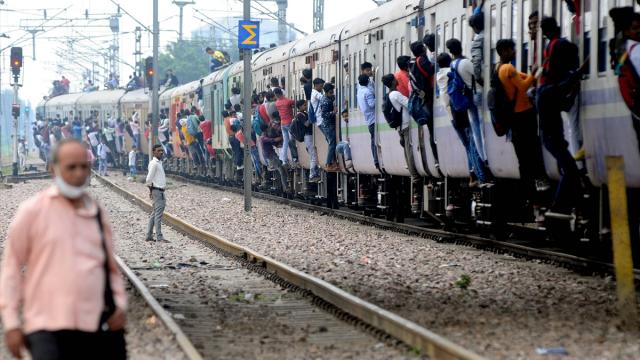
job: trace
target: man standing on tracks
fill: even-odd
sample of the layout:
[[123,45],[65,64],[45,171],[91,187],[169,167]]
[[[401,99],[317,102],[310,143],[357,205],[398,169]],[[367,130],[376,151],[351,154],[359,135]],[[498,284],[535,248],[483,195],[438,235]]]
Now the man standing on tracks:
[[158,144],[153,146],[153,158],[148,166],[148,174],[146,179],[146,183],[150,190],[150,197],[153,202],[153,208],[149,222],[147,232],[146,241],[153,241],[153,229],[155,224],[156,236],[156,240],[159,242],[169,242],[162,237],[161,224],[162,217],[166,204],[165,192],[166,182],[166,178],[162,163],[164,152],[162,145]]
[[22,203],[8,229],[0,275],[0,308],[7,347],[15,358],[21,358],[26,346],[33,360],[46,359],[127,359],[124,335],[126,296],[123,280],[113,257],[113,240],[111,227],[105,212],[86,192],[91,172],[86,149],[77,139],[66,139],[59,142],[52,154],[52,170],[55,184]]

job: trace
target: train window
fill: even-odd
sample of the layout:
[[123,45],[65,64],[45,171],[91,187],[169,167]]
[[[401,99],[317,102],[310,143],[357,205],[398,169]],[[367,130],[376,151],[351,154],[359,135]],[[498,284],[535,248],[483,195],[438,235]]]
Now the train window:
[[443,26],[443,41],[446,43],[447,40],[450,39],[449,28],[449,23],[447,22],[445,22]]
[[501,5],[501,14],[500,33],[500,37],[501,39],[505,39],[509,37],[508,30],[508,19],[509,15],[507,9],[507,5],[505,1]]
[[598,72],[602,73],[606,72],[607,68],[607,15],[608,11],[607,6],[607,0],[598,0],[599,6],[598,29],[598,48],[597,61]]
[[497,30],[497,23],[496,25],[497,17],[497,9],[496,5],[492,5],[490,9],[490,45],[491,43],[490,50],[490,59],[492,67],[496,64],[496,55],[495,48],[497,40],[498,35]]
[[[348,99],[349,99],[351,104],[355,103],[354,102],[352,96],[353,93],[351,89],[351,85],[350,83],[346,85],[348,88]],[[352,66],[352,58],[350,54],[349,57],[349,66]],[[352,73],[347,77],[350,79],[354,77],[355,76],[354,73]],[[348,66],[347,69],[350,69]],[[347,70],[348,72],[350,71],[348,70]]]
[[440,25],[436,26],[436,41],[435,48],[437,53],[439,49],[440,51],[441,52],[445,52],[444,49],[444,43],[442,39],[442,33],[441,26]]
[[364,62],[368,61],[368,53],[367,49],[364,49]]
[[[583,20],[584,28],[584,40],[583,55],[583,59],[587,59],[590,55],[591,49],[591,20],[592,14],[591,5],[591,1],[584,1],[584,16]],[[587,74],[590,74],[591,70],[591,66],[587,66]]]
[[383,74],[387,74],[388,73],[387,68],[387,44],[385,43],[383,43],[382,56],[382,72]]
[[459,35],[457,31],[457,19],[453,18],[451,24],[451,38],[458,38],[459,40]]

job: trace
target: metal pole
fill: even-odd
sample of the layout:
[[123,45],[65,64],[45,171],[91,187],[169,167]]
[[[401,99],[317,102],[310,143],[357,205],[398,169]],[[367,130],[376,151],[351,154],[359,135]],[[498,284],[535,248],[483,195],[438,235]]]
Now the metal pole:
[[179,41],[182,41],[183,39],[183,13],[184,5],[179,5],[179,12],[180,10],[179,19]]
[[608,182],[611,224],[613,239],[614,264],[617,290],[619,313],[622,325],[629,329],[636,329],[639,324],[638,319],[638,315],[636,293],[634,283],[633,262],[632,258],[627,206],[627,197],[624,173],[624,158],[621,156],[607,156],[606,161],[608,176]]
[[[13,175],[16,176],[18,175],[18,136],[19,132],[18,123],[18,116],[13,115],[13,126],[14,130],[13,139]],[[19,91],[18,76],[14,74],[14,82],[13,86],[14,90],[14,104],[19,104]]]
[[152,119],[149,143],[148,148],[149,161],[151,161],[153,156],[152,152],[152,148],[156,141],[158,135],[159,113],[159,81],[158,64],[159,42],[159,31],[160,33],[158,15],[158,0],[153,0],[153,64],[154,74],[152,82]]
[[[252,110],[251,105],[252,101],[251,94],[252,83],[251,64],[252,51],[249,49],[244,49],[244,74],[243,79],[244,83],[243,100],[243,114],[244,154],[244,198],[245,212],[250,212],[252,207],[252,200],[251,195],[252,189],[253,165],[251,159],[250,150],[251,128]],[[250,20],[250,0],[244,0],[244,20]]]

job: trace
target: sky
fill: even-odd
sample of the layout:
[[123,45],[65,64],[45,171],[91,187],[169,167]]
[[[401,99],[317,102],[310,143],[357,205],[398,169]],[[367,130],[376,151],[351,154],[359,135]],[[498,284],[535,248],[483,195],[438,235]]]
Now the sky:
[[[71,87],[72,93],[81,89],[81,67],[72,62],[82,58],[96,59],[100,65],[104,65],[102,57],[95,54],[109,46],[112,36],[108,20],[109,15],[117,12],[117,2],[123,11],[120,20],[120,59],[134,65],[135,40],[133,31],[138,24],[132,17],[150,29],[152,24],[152,0],[0,0],[0,33],[6,33],[10,38],[0,38],[0,49],[6,49],[1,53],[2,89],[9,87],[9,46],[22,46],[25,58],[24,63],[21,97],[37,103],[49,92],[52,81],[64,75],[72,81]],[[207,20],[205,15],[211,18],[242,15],[242,3],[238,0],[195,0],[196,5],[185,6],[183,31],[185,39],[190,38],[192,30],[208,25],[200,19]],[[362,12],[375,8],[376,4],[371,0],[325,0],[325,28],[346,21]],[[169,0],[159,0],[160,37],[161,46],[178,38],[179,18],[179,8]],[[307,33],[312,33],[312,0],[290,0],[286,20]],[[36,61],[33,60],[31,35],[25,31],[25,27],[35,28],[41,24],[44,31],[36,34]],[[152,55],[152,35],[143,31],[142,40],[143,57]],[[120,65],[121,83],[126,80],[133,70],[125,65]],[[275,2],[261,1],[260,3],[273,11],[277,8]],[[86,9],[92,21],[83,21]],[[73,51],[69,48],[69,39],[74,40]],[[48,22],[45,22],[43,9],[47,9]],[[252,15],[264,16],[252,10]],[[90,62],[85,61],[84,66],[91,67]],[[64,56],[70,57],[74,61],[67,61]]]

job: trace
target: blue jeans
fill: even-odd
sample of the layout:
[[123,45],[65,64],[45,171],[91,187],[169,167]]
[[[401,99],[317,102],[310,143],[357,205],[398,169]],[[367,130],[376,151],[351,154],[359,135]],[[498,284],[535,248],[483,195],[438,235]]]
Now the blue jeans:
[[287,164],[288,162],[288,154],[290,138],[290,132],[289,134],[290,125],[283,125],[281,128],[282,133],[283,137],[283,142],[281,151],[279,159],[283,164]]
[[480,109],[482,109],[482,93],[479,91],[473,95],[473,106],[469,109],[470,121],[471,127],[476,148],[480,156],[483,161],[487,161],[486,150],[484,144],[484,130],[483,121]]
[[321,129],[327,141],[328,145],[328,152],[326,160],[326,165],[332,164],[336,162],[336,124],[332,121],[323,121],[322,126],[321,124]]
[[105,158],[100,158],[98,161],[99,167],[98,171],[100,175],[105,175],[107,172],[107,159]]
[[468,162],[468,167],[470,171],[474,174],[481,183],[483,183],[487,181],[486,169],[484,163],[480,157],[473,140],[473,136],[472,132],[471,127],[467,127],[462,129],[455,128],[456,131],[466,151]]
[[345,161],[350,160],[352,160],[350,146],[348,142],[341,141],[336,147],[336,151],[343,156]]
[[242,149],[240,143],[235,137],[236,136],[229,136],[229,142],[231,146],[235,165],[239,167],[243,165],[243,154]]
[[137,173],[137,171],[136,166],[131,166],[129,167],[130,171],[130,176],[132,177],[136,177]]
[[375,141],[375,123],[373,124],[368,125],[368,129],[370,134],[371,144],[371,149],[375,166],[377,167],[375,168],[379,168],[379,163],[377,151],[377,147]]

